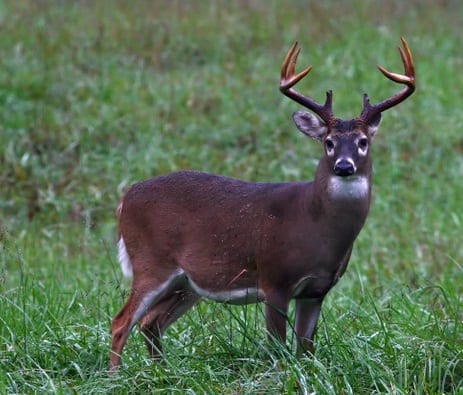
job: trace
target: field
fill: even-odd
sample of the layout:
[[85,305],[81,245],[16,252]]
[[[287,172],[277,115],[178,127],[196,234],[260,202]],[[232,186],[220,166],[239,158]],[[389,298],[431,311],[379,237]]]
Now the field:
[[[0,394],[69,393],[268,394],[463,394],[463,74],[463,4],[458,1],[265,1],[116,1],[0,0]],[[115,378],[108,375],[111,320],[126,300],[131,282],[122,277],[116,257],[116,209],[121,193],[134,182],[179,169],[197,169],[253,181],[311,180],[323,148],[297,131],[290,116],[299,106],[280,94],[278,87],[280,65],[292,41],[298,40],[302,48],[298,67],[313,64],[315,69],[297,88],[321,102],[327,89],[334,90],[334,111],[338,117],[351,118],[359,115],[364,91],[375,103],[401,89],[376,70],[376,63],[401,74],[402,66],[397,49],[402,35],[408,39],[417,67],[417,92],[404,103],[386,112],[373,145],[374,167],[373,203],[367,223],[359,237],[346,273],[325,300],[316,338],[315,357],[296,360],[292,342],[278,350],[267,347],[262,304],[239,307],[203,302],[174,324],[165,334],[165,362],[152,364],[139,331],[135,328],[123,353],[123,368]]]

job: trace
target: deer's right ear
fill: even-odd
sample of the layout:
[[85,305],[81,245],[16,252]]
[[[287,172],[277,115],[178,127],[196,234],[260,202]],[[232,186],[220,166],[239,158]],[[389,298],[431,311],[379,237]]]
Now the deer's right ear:
[[312,114],[308,112],[304,111],[298,111],[293,114],[293,119],[298,129],[303,133],[308,136],[317,140],[322,141],[327,132],[327,127],[319,118]]

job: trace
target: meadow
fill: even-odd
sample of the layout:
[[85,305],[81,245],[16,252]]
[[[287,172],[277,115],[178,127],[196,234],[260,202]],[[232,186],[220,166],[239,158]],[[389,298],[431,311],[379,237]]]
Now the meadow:
[[[138,394],[463,394],[463,76],[463,4],[457,0],[325,1],[202,1],[158,0],[115,1],[0,0],[0,394]],[[203,302],[171,326],[164,337],[165,359],[161,364],[151,362],[139,331],[134,330],[123,353],[123,367],[117,376],[108,376],[111,320],[126,300],[131,282],[122,277],[116,257],[116,209],[121,193],[134,182],[179,169],[196,169],[253,181],[288,181],[312,179],[322,146],[297,132],[290,115],[300,107],[279,93],[279,69],[288,48],[297,39],[302,48],[298,67],[314,64],[313,72],[297,88],[320,102],[329,88],[334,91],[334,112],[339,117],[352,118],[360,114],[364,91],[375,103],[401,89],[376,70],[377,62],[392,71],[403,72],[397,48],[403,35],[408,40],[417,68],[417,91],[409,100],[386,112],[373,144],[374,174],[373,203],[367,223],[359,237],[345,275],[325,299],[317,333],[315,356],[296,359],[290,327],[288,347],[268,348],[262,305],[232,306]]]

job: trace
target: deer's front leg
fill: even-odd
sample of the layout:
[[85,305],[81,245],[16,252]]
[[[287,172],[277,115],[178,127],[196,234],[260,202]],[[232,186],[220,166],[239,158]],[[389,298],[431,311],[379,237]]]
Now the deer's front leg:
[[266,295],[266,325],[270,340],[278,340],[285,344],[286,341],[286,325],[288,308],[290,297],[282,293],[275,292]]
[[314,346],[313,341],[318,319],[321,309],[323,298],[317,299],[296,299],[296,323],[295,327],[297,339],[297,353],[299,356],[305,352],[314,353]]

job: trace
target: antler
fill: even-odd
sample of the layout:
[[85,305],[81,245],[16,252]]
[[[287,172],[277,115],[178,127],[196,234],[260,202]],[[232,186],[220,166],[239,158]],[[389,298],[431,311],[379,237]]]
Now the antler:
[[375,105],[371,105],[368,95],[364,93],[364,106],[360,118],[366,120],[370,120],[384,111],[398,104],[403,101],[413,93],[415,89],[415,70],[412,55],[409,47],[405,39],[401,37],[403,48],[398,47],[404,66],[404,71],[405,75],[390,72],[380,65],[377,65],[378,69],[389,79],[395,82],[407,85],[402,90],[393,96],[380,102]]
[[280,91],[288,97],[314,112],[327,124],[333,117],[332,104],[332,91],[328,91],[326,95],[326,101],[324,105],[321,105],[312,99],[301,94],[292,87],[306,76],[312,70],[312,66],[309,66],[305,69],[296,75],[295,74],[295,68],[300,49],[296,41],[291,47],[284,60],[281,71],[280,86]]

